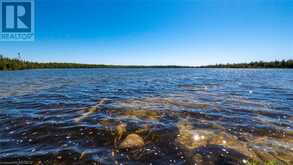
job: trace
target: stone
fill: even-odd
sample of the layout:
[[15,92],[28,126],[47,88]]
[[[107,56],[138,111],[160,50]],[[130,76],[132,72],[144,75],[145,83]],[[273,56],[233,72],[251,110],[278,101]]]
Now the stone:
[[121,123],[115,127],[115,132],[114,143],[117,144],[117,141],[118,143],[121,139],[124,133],[126,133],[127,130],[126,129],[127,125],[123,123]]
[[145,143],[144,142],[143,138],[136,134],[129,134],[121,143],[120,142],[119,149],[132,149],[139,148],[143,147]]

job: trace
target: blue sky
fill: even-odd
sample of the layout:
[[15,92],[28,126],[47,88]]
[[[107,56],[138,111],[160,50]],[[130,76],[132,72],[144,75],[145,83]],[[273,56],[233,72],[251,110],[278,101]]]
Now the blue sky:
[[10,57],[17,57],[17,52],[21,52],[24,58],[30,60],[44,62],[50,61],[65,62],[116,64],[159,65],[201,65],[221,63],[247,62],[257,60],[293,59],[293,0],[86,0],[36,0],[36,38],[34,42],[0,42],[0,53]]

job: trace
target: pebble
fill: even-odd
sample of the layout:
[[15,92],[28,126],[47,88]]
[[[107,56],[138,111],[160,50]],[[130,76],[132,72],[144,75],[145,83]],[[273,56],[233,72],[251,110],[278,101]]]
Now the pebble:
[[127,149],[140,148],[144,146],[144,142],[143,138],[136,134],[130,134],[120,143],[119,148],[122,149]]

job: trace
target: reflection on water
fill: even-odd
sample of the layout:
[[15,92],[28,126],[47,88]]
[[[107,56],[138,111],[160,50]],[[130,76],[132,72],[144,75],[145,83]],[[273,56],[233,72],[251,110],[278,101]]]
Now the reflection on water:
[[62,70],[33,70],[9,72],[0,72],[0,161],[31,161],[35,164],[182,164],[255,164],[260,163],[293,164],[293,84],[293,72],[288,70],[196,69],[74,69]]

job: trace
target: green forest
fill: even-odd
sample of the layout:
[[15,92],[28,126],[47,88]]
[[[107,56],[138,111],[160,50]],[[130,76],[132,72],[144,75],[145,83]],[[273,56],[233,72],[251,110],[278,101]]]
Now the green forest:
[[174,65],[158,66],[152,66],[132,65],[113,65],[95,64],[88,64],[68,63],[58,63],[54,62],[46,63],[42,63],[27,61],[15,58],[11,58],[5,57],[2,55],[0,55],[0,70],[14,70],[33,69],[44,69],[63,68],[188,68],[188,66],[178,66]]
[[100,66],[102,65],[91,65],[85,64],[67,63],[45,63],[31,62],[14,58],[9,58],[1,56],[0,57],[0,70],[15,70],[32,69],[51,68],[94,68]]
[[[193,68],[189,66],[178,66],[174,65],[158,66],[151,66],[131,65],[115,65],[93,64],[89,64],[67,63],[55,63],[57,62],[44,63],[32,62],[19,59],[15,58],[10,58],[0,55],[0,70],[16,70],[31,69],[62,68]],[[211,65],[196,67],[199,68],[293,68],[293,60],[281,60],[283,61],[262,62],[263,61],[247,63],[229,64],[223,64]]]
[[277,61],[277,60],[275,61],[267,62],[259,61],[247,63],[228,64],[219,64],[213,65],[201,66],[201,68],[293,68],[293,60],[287,60]]

